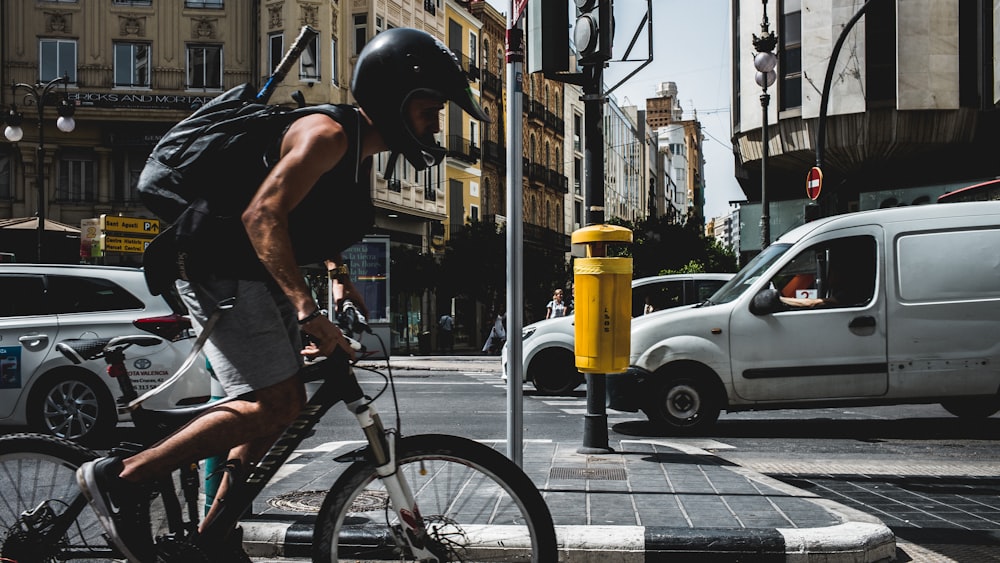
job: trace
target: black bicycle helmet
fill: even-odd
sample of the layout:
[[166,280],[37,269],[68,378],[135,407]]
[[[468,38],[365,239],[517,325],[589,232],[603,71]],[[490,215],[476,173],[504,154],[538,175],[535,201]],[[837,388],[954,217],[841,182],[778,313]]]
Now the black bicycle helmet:
[[[418,170],[441,163],[447,150],[432,139],[419,139],[412,132],[404,110],[408,99],[417,94],[426,94],[455,102],[475,119],[489,122],[489,118],[472,94],[468,80],[456,56],[441,42],[426,32],[410,28],[395,28],[378,33],[364,48],[358,57],[351,82],[351,90],[358,104],[366,113],[393,153],[389,158],[390,167],[400,153]],[[387,168],[386,176],[393,173]]]

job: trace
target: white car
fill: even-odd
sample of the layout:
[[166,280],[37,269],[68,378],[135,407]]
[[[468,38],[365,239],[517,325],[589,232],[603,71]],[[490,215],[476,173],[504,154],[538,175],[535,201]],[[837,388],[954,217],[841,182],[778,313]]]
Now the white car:
[[[538,391],[545,394],[563,394],[573,390],[583,381],[583,375],[576,370],[574,349],[575,337],[574,317],[570,315],[565,317],[544,320],[526,326],[522,328],[523,350],[523,375],[525,381],[531,381]],[[702,274],[675,274],[650,277],[632,280],[632,318],[642,316],[647,297],[655,311],[703,302],[735,274],[728,273],[706,273]],[[508,367],[507,345],[505,344],[501,355],[503,367],[503,378],[507,379]]]
[[[73,365],[55,347],[59,341],[74,338],[100,338],[122,335],[151,333],[164,338],[163,343],[152,347],[132,347],[126,352],[128,373],[140,393],[156,386],[182,365],[194,342],[185,310],[176,296],[153,296],[147,289],[142,270],[107,266],[0,264],[0,364],[0,426],[29,426],[34,430],[78,441],[92,442],[110,433],[124,413],[120,413],[115,401],[120,395],[119,385],[107,375],[105,361],[99,360]],[[210,378],[203,360],[197,362],[180,380],[164,392],[143,404],[150,408],[168,408],[204,402],[210,396]]]

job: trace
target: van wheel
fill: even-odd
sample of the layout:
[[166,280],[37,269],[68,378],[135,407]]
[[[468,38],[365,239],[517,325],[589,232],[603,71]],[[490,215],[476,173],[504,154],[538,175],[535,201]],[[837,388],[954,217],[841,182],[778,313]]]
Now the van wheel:
[[946,400],[941,402],[941,406],[950,413],[960,418],[969,419],[980,419],[988,417],[1000,410],[1000,397],[994,396],[986,396],[984,397],[976,397]]
[[538,392],[547,395],[560,395],[569,393],[578,387],[583,380],[582,376],[575,367],[575,356],[566,349],[555,349],[538,354],[531,361],[527,375]]
[[649,402],[642,410],[653,423],[676,434],[690,435],[702,432],[714,424],[720,413],[721,408],[717,397],[708,382],[700,378],[681,375],[670,376],[650,394]]
[[93,374],[85,370],[69,368],[49,372],[34,385],[28,403],[28,422],[36,431],[73,441],[90,444],[110,435],[117,423],[118,415],[115,403],[107,387]]

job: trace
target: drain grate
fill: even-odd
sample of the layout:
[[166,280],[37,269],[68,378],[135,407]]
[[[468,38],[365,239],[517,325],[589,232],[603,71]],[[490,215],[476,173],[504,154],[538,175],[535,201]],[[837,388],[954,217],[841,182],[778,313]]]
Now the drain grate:
[[[284,510],[309,513],[318,513],[328,491],[324,490],[316,491],[296,491],[276,496],[266,501],[270,506]],[[383,510],[388,500],[388,494],[383,491],[362,491],[352,503],[351,512],[359,513]]]
[[294,491],[268,499],[267,503],[271,506],[280,509],[298,512],[313,513],[318,513],[327,491]]
[[551,467],[549,477],[554,480],[563,479],[598,480],[626,480],[626,473],[624,468],[581,468],[559,467]]

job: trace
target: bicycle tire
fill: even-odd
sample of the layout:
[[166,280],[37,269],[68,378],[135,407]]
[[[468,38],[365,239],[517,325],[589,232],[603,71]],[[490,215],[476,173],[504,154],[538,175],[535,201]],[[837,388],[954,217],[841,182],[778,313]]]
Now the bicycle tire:
[[104,537],[104,531],[89,503],[84,505],[65,534],[59,538],[49,538],[41,531],[26,530],[23,526],[22,514],[45,503],[51,511],[50,515],[62,515],[81,494],[75,476],[76,470],[82,463],[98,457],[96,453],[75,443],[51,435],[22,433],[0,436],[0,498],[0,557],[23,563],[45,563],[68,560],[79,561],[107,561],[119,557]]
[[[447,561],[529,561],[533,563],[552,563],[558,560],[556,536],[550,512],[543,498],[533,483],[516,464],[490,447],[468,439],[445,435],[419,435],[400,439],[395,446],[399,469],[413,493],[429,533],[442,544],[452,545],[452,557]],[[401,556],[390,531],[396,512],[386,510],[389,500],[376,477],[375,466],[369,461],[357,461],[347,468],[325,498],[317,518],[313,546],[313,562],[326,562],[387,559],[399,562]]]

